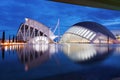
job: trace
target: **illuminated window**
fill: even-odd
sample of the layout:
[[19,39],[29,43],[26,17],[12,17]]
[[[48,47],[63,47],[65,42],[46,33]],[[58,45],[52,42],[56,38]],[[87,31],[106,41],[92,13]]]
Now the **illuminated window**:
[[89,30],[82,36],[85,37],[86,37],[90,31]]
[[75,26],[73,34],[74,33],[75,33],[80,29],[76,27]]
[[83,27],[79,32],[78,34],[80,35],[85,29]]
[[83,35],[84,34],[85,34],[87,30],[86,28],[81,34],[82,37]]
[[93,34],[90,39],[91,40],[97,35],[95,34]]
[[77,31],[76,30],[76,27],[74,27],[73,32]]
[[80,34],[79,33],[82,29],[83,28],[79,28],[76,32],[76,34]]
[[89,39],[87,38],[91,38],[90,37],[93,33],[94,32],[90,32],[87,36],[86,38]]

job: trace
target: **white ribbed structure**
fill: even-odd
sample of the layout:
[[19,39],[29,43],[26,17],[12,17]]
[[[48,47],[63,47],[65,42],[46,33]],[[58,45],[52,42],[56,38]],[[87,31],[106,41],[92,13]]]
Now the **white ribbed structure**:
[[[62,37],[60,41],[60,43],[72,43],[70,42],[75,43],[77,42],[78,43],[108,43],[108,36],[105,35],[108,33],[104,34],[99,32],[97,32],[89,28],[87,28],[83,26],[77,26],[75,25],[73,26],[67,30],[63,36]],[[111,44],[113,39],[111,37],[110,39],[109,37],[109,41]]]
[[97,35],[97,33],[89,29],[85,28],[81,26],[74,26],[72,27],[66,31],[66,32],[63,36],[60,41],[61,43],[64,42],[92,42]]
[[98,23],[90,21],[85,21],[83,22],[79,22],[70,27],[65,33],[62,37],[60,41],[60,43],[114,43],[116,42],[116,38],[115,37],[109,30],[110,29],[108,29],[104,26]]
[[56,36],[55,36],[51,30],[46,26],[41,23],[38,22],[34,20],[27,18],[25,19],[25,23],[21,25],[19,29],[17,34],[18,40],[29,41],[29,40],[38,36],[44,36],[51,40],[52,42],[54,40]]
[[96,35],[96,33],[95,32],[85,28],[78,26],[80,27],[76,26],[73,26],[73,27],[69,29],[66,33],[71,33],[77,35],[78,35],[85,38],[89,40],[92,40]]

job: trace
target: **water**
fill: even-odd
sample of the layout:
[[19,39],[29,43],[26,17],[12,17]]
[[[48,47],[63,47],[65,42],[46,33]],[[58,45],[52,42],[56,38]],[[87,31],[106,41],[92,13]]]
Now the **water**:
[[24,44],[26,45],[18,45],[4,46],[0,46],[0,80],[120,80],[120,45],[118,44],[109,44],[111,45],[105,44],[50,44],[48,45],[44,44],[30,45]]

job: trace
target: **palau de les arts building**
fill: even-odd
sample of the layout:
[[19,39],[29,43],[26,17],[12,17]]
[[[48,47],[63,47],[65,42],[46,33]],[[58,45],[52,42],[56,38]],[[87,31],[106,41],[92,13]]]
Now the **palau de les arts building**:
[[[80,22],[75,24],[66,31],[61,38],[59,42],[60,43],[114,43],[116,40],[115,36],[110,32],[107,28],[100,24],[95,22],[86,21],[84,22]],[[53,40],[59,36],[59,35],[57,36],[46,26],[41,23],[31,19],[27,18],[25,19],[25,23],[21,24],[21,25],[18,31],[17,36],[18,40],[23,41],[30,43],[36,44],[39,43],[52,43],[56,42]]]

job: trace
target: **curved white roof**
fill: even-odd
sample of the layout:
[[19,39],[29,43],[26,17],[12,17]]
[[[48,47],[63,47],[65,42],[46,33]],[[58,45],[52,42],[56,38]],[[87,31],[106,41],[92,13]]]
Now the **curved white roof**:
[[52,42],[56,37],[52,31],[46,26],[41,23],[31,19],[27,18],[25,18],[25,22],[21,25],[18,31],[17,36],[19,40],[28,41],[31,39],[36,38],[34,37],[41,36],[43,33],[43,36],[45,36],[51,40]]
[[25,25],[27,25],[41,31],[45,34],[51,39],[53,40],[55,37],[55,36],[51,30],[46,26],[39,22],[28,18],[25,18]]

